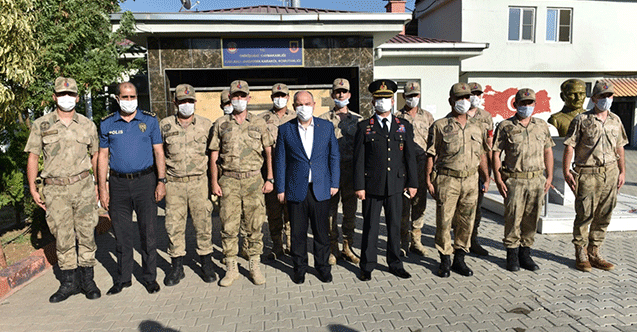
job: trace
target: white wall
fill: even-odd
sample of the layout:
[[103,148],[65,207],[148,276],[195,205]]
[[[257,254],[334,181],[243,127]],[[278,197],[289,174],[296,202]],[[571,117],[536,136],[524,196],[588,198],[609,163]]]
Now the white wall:
[[[461,70],[464,72],[472,71],[591,72],[637,72],[637,42],[637,20],[635,16],[637,9],[637,2],[601,1],[593,1],[527,0],[523,1],[505,0],[465,0],[461,2],[462,9],[457,8],[460,0],[448,1],[432,13],[421,17],[419,23],[419,36],[452,39],[459,30],[462,35],[462,41],[490,43],[489,48],[485,50],[481,56],[463,60]],[[534,43],[508,41],[508,14],[509,6],[536,7],[535,38]],[[565,8],[572,8],[572,34],[571,43],[546,42],[546,20],[548,7]],[[430,4],[431,0],[420,2],[416,10],[422,10]],[[462,27],[455,26],[453,18],[462,17]]]
[[[435,120],[443,117],[451,110],[447,100],[449,95],[449,90],[452,85],[458,82],[459,72],[459,60],[456,58],[419,58],[397,57],[384,57],[375,61],[374,72],[374,79],[380,79],[384,78],[400,80],[421,79],[421,107],[426,109],[432,113]],[[404,105],[398,105],[399,108]]]

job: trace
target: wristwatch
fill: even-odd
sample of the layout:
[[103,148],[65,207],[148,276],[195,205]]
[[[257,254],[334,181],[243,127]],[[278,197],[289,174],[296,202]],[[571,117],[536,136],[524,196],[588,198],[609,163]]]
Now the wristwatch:
[[165,178],[159,178],[157,179],[158,181],[159,182],[166,184],[167,183],[167,179]]
[[273,184],[275,183],[275,180],[272,178],[268,178],[270,179],[265,180]]

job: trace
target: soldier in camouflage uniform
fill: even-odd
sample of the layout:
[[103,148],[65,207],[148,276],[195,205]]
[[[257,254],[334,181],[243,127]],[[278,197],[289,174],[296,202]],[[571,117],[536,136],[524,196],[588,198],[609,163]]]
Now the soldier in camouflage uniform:
[[[603,258],[599,251],[605,237],[606,230],[611,220],[612,212],[616,205],[618,191],[625,182],[625,170],[624,147],[628,142],[626,133],[619,117],[610,111],[613,98],[614,89],[611,83],[601,81],[595,84],[591,99],[595,104],[594,109],[576,116],[570,125],[564,144],[563,168],[564,178],[575,195],[575,204],[576,216],[573,229],[573,241],[576,251],[576,269],[589,272],[593,267],[605,270],[612,270],[615,266]],[[568,170],[574,153],[574,171]]]
[[[291,246],[290,225],[290,219],[285,204],[281,204],[278,199],[275,190],[265,195],[265,200],[270,234],[273,244],[271,252],[268,257],[271,260],[283,257],[284,251],[282,237],[284,232],[286,236],[286,246],[285,250],[289,252]],[[274,149],[278,132],[278,127],[282,124],[292,119],[296,118],[296,111],[287,107],[289,99],[289,89],[285,84],[277,83],[272,88],[271,98],[273,102],[273,108],[266,112],[263,112],[260,116],[265,120],[269,132],[272,136],[275,143],[271,149]],[[267,169],[265,164],[262,169],[263,177],[267,176]],[[276,164],[273,164],[273,173],[276,168]]]
[[168,253],[172,261],[171,269],[166,275],[163,283],[167,286],[177,285],[185,276],[183,268],[183,258],[186,253],[185,229],[189,210],[192,217],[193,225],[196,231],[197,253],[200,257],[204,281],[210,283],[216,280],[213,264],[211,258],[213,250],[212,243],[212,225],[211,221],[212,203],[208,198],[208,181],[207,172],[208,160],[207,149],[212,121],[195,114],[196,98],[195,88],[187,84],[181,84],[176,87],[175,96],[175,104],[178,108],[177,114],[164,118],[160,123],[161,134],[164,141],[164,148],[166,159],[167,182],[166,187],[166,209],[165,224],[169,239]]
[[427,188],[425,178],[425,172],[427,155],[426,153],[428,133],[430,127],[434,121],[433,116],[429,112],[418,107],[421,92],[419,81],[410,81],[406,83],[403,95],[406,102],[405,106],[397,113],[397,117],[406,119],[413,125],[414,131],[414,138],[418,168],[418,190],[416,196],[412,199],[403,196],[403,205],[401,225],[401,254],[406,255],[408,250],[422,256],[426,255],[426,250],[421,241],[422,229],[425,220],[424,213],[426,209],[427,193]]
[[[471,88],[471,108],[467,114],[467,115],[477,121],[483,128],[486,133],[488,145],[491,149],[493,141],[493,128],[494,130],[493,120],[491,114],[482,107],[484,107],[483,90],[480,84],[474,82],[472,83],[468,83]],[[478,198],[473,229],[472,233],[470,251],[475,254],[481,256],[488,256],[488,251],[481,246],[478,241],[478,230],[482,216],[481,212],[481,208],[484,192],[482,189],[483,184],[481,180],[479,180],[478,187]],[[491,165],[492,156],[492,152],[489,150],[486,154],[488,165]]]
[[[515,97],[516,115],[500,123],[495,134],[493,150],[493,168],[495,180],[499,191],[505,202],[505,208],[504,219],[505,223],[503,243],[507,250],[507,261],[506,268],[510,271],[518,271],[520,267],[533,271],[540,268],[531,258],[530,248],[533,244],[537,226],[544,203],[545,195],[550,188],[553,176],[553,156],[552,147],[555,145],[550,135],[547,123],[540,119],[531,117],[535,106],[535,92],[530,89],[520,89]],[[502,163],[501,156],[502,152],[506,154]]]
[[330,207],[330,254],[328,259],[329,265],[335,265],[337,260],[341,255],[338,246],[338,205],[340,200],[342,204],[343,218],[342,224],[343,240],[343,248],[342,255],[351,262],[357,264],[361,261],[352,251],[353,246],[357,204],[357,199],[353,186],[353,158],[354,140],[357,128],[357,124],[363,117],[349,110],[348,105],[351,97],[349,80],[342,78],[334,79],[331,95],[335,103],[335,107],[319,117],[333,123],[335,130],[335,134],[339,144],[340,156],[340,184],[339,191],[331,198]]
[[[476,119],[467,117],[467,112],[470,108],[470,100],[471,93],[469,85],[465,83],[457,83],[451,87],[449,101],[452,111],[449,115],[434,122],[429,131],[426,181],[430,193],[436,200],[436,228],[435,243],[441,259],[438,273],[439,277],[449,277],[451,269],[464,276],[470,276],[474,273],[465,263],[465,255],[469,250],[478,195],[477,181],[480,175],[484,182],[484,191],[488,190],[489,181],[486,154],[490,149],[487,143],[486,133]],[[450,235],[452,223],[455,227],[453,246]],[[453,266],[449,255],[455,252]],[[436,175],[431,176],[435,166]]]
[[[64,301],[70,296],[83,292],[88,299],[98,299],[102,293],[93,281],[96,246],[94,236],[94,230],[98,222],[97,205],[97,187],[90,172],[96,170],[99,144],[96,126],[91,120],[75,112],[75,106],[79,99],[76,81],[70,78],[58,77],[55,81],[55,86],[53,98],[56,103],[56,110],[41,117],[34,121],[24,152],[28,152],[27,175],[30,192],[36,204],[46,211],[46,221],[56,240],[56,253],[60,270],[61,287],[48,299],[52,303]],[[38,169],[38,162],[41,152],[44,158],[43,170],[41,174],[45,184],[41,194],[35,185]],[[80,280],[78,280],[76,271],[79,265]]]
[[[238,253],[238,235],[241,221],[244,223],[248,244],[249,266],[251,279],[256,285],[264,284],[266,280],[260,269],[260,256],[263,250],[262,227],[265,220],[265,209],[264,194],[273,191],[273,179],[271,155],[272,137],[268,131],[266,122],[260,117],[251,115],[247,110],[247,104],[250,100],[248,83],[243,80],[232,81],[230,92],[234,113],[222,117],[214,123],[210,146],[211,154],[210,163],[212,193],[221,198],[222,246],[227,270],[225,276],[220,282],[220,286],[227,287],[240,277],[236,257]],[[264,162],[263,152],[265,152],[265,160],[267,167],[267,181],[264,183],[260,170]],[[221,166],[223,173],[219,180],[216,164],[219,157],[223,160]]]

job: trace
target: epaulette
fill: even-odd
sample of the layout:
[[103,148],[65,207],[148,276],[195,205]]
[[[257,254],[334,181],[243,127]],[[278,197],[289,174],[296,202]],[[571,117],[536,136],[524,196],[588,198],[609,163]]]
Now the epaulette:
[[102,122],[103,121],[112,116],[116,114],[116,112],[113,112],[101,118]]
[[156,117],[156,113],[155,112],[143,110],[142,113],[149,116]]

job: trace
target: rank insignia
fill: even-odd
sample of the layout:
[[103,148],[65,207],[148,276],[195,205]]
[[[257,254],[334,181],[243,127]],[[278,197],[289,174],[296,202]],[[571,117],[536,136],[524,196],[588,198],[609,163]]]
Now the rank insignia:
[[146,124],[142,122],[142,123],[139,124],[139,128],[142,133],[144,133],[146,131],[147,127],[147,125]]

